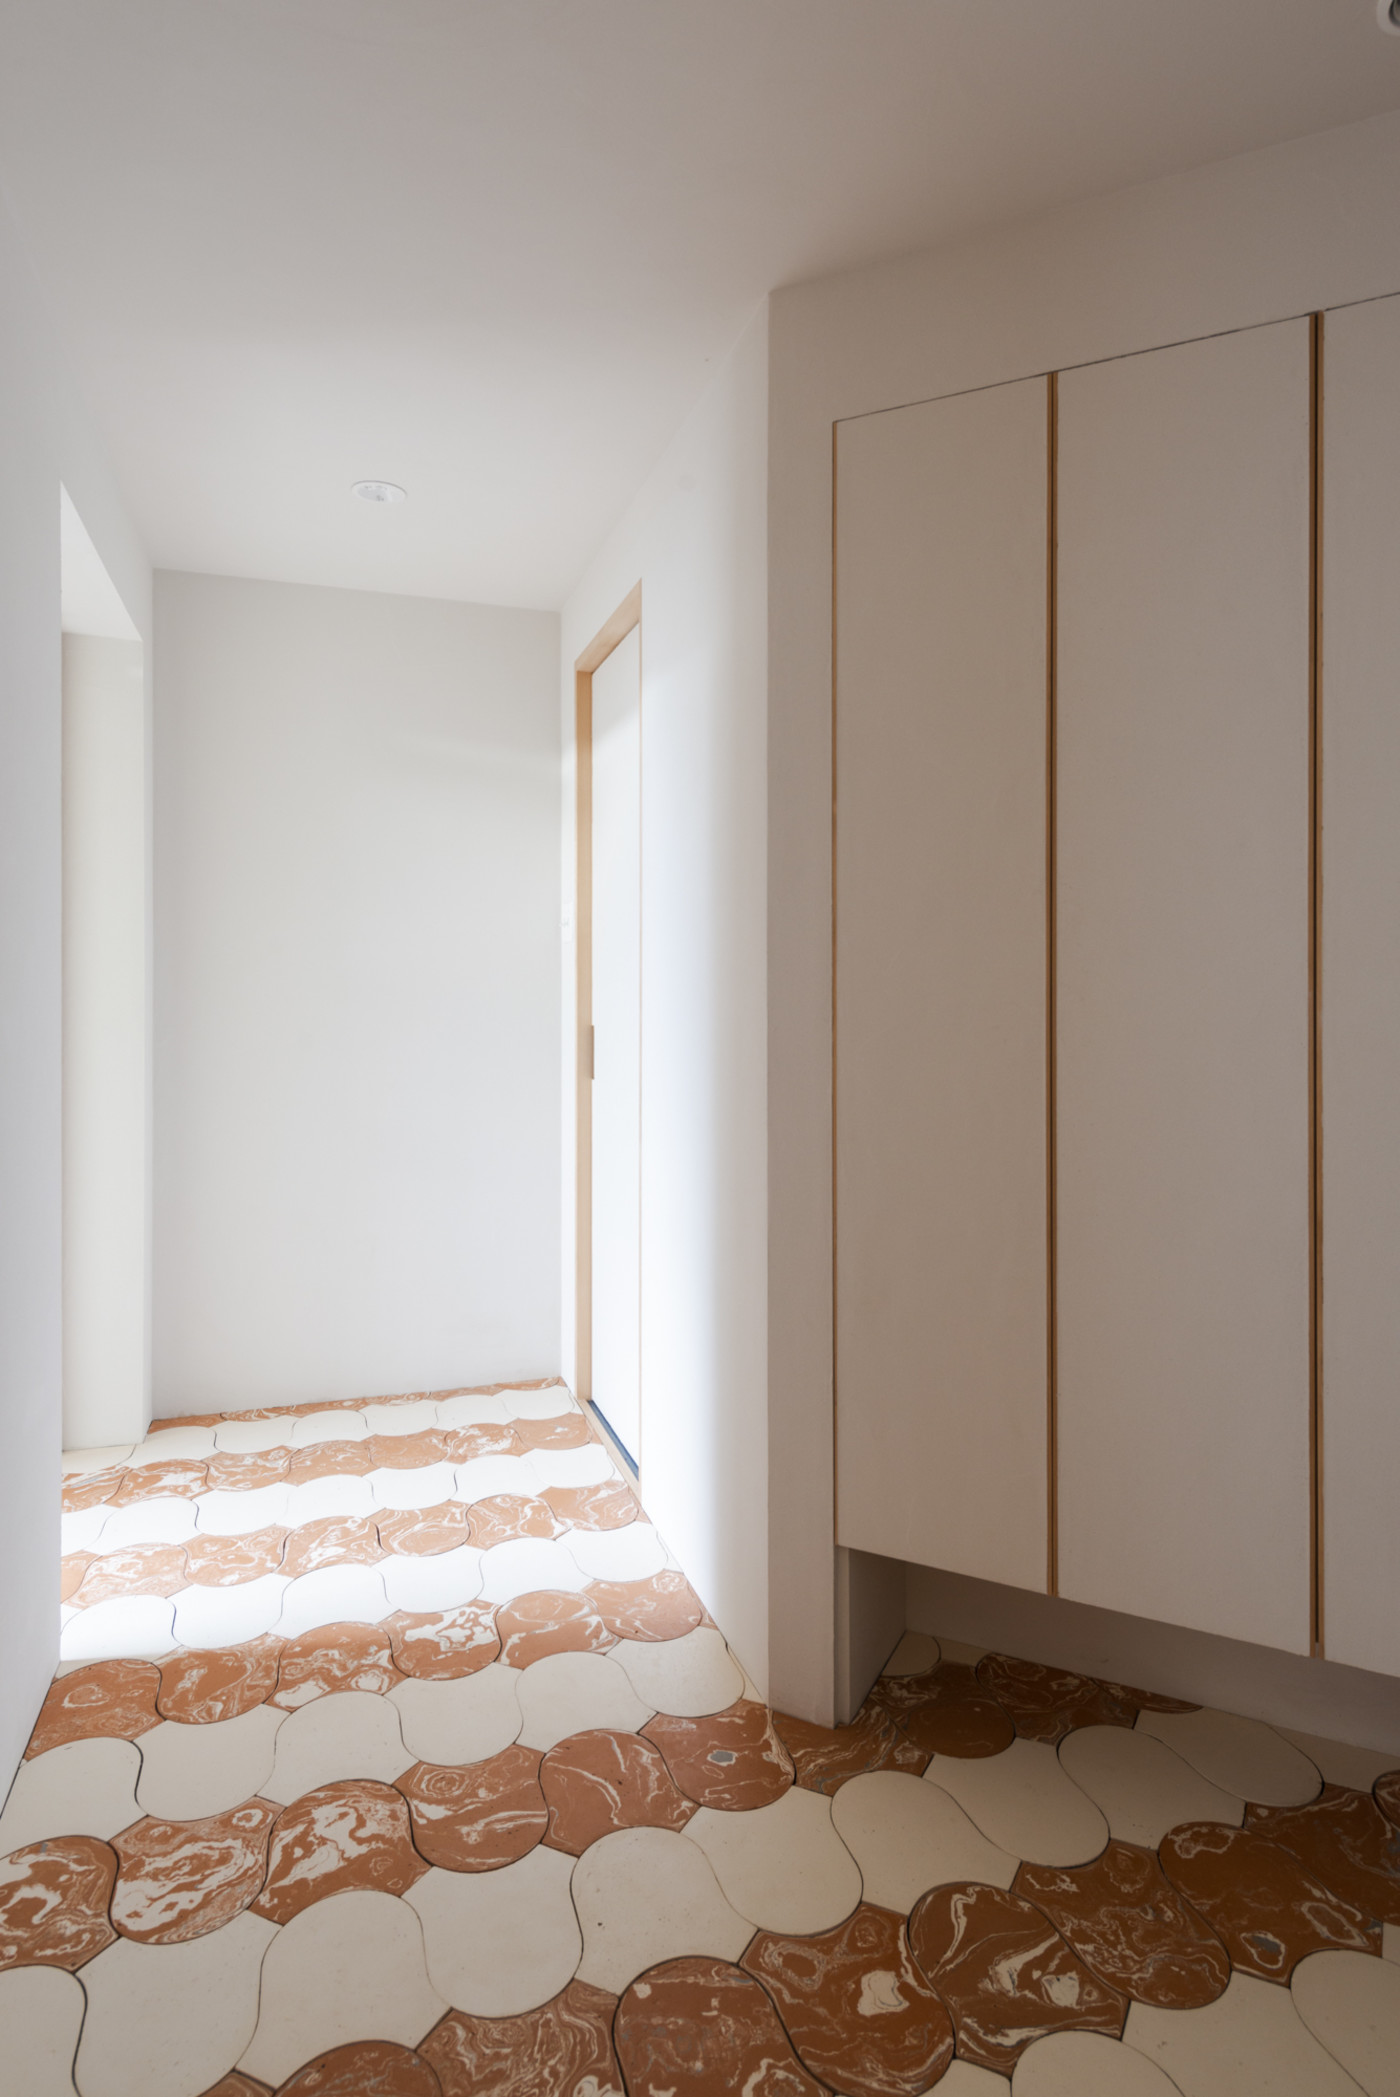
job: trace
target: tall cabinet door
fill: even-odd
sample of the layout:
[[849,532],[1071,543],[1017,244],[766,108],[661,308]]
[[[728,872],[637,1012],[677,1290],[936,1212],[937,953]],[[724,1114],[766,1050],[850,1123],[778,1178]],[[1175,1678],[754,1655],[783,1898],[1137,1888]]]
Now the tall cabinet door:
[[1325,319],[1321,806],[1321,908],[1323,1603],[1324,1642],[1328,1657],[1377,1671],[1400,1674],[1400,581],[1397,577],[1400,521],[1400,299],[1392,298],[1328,314]]
[[846,1545],[1036,1589],[1046,1578],[1047,1328],[1046,1060],[1047,386],[1041,379],[857,419],[839,426],[837,460],[835,771],[836,1364],[838,1540]]
[[1309,328],[1301,320],[1110,362],[1061,376],[1058,421],[1057,1167],[1059,1588],[1070,1598],[1299,1652],[1310,1642],[1310,732]]

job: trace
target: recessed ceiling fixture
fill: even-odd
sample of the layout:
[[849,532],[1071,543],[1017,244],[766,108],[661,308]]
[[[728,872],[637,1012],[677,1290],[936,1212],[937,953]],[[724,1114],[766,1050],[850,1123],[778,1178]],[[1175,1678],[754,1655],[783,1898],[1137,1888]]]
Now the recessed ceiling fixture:
[[1387,33],[1400,36],[1400,0],[1378,0],[1377,17],[1380,28]]
[[378,504],[390,504],[404,501],[406,492],[403,487],[386,481],[374,480],[362,480],[353,484],[352,493],[368,502]]

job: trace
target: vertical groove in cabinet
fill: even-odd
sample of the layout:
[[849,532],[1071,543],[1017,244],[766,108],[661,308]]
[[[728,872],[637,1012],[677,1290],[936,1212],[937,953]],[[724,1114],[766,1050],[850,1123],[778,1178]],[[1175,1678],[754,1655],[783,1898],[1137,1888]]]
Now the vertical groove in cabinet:
[[1309,1108],[1310,1350],[1310,1485],[1311,1641],[1314,1655],[1323,1655],[1325,1638],[1323,1385],[1322,1378],[1322,1281],[1321,948],[1322,841],[1321,836],[1322,580],[1323,371],[1324,317],[1319,311],[1310,318],[1309,709]]
[[1046,720],[1046,1198],[1047,1295],[1046,1314],[1047,1368],[1047,1594],[1058,1594],[1058,1413],[1056,1307],[1056,885],[1056,673],[1058,374],[1047,374]]
[[832,1473],[832,1540],[839,1535],[840,1474],[838,1429],[837,1334],[838,1302],[837,1279],[838,1216],[837,1131],[837,812],[838,783],[837,764],[837,627],[838,607],[837,584],[838,538],[837,486],[839,424],[833,420],[831,434],[831,562],[830,693],[829,716],[831,781],[830,788],[830,866],[831,900],[830,952],[831,976],[830,994],[831,1114],[829,1165],[831,1182],[831,1323],[830,1328],[832,1395],[831,1453]]

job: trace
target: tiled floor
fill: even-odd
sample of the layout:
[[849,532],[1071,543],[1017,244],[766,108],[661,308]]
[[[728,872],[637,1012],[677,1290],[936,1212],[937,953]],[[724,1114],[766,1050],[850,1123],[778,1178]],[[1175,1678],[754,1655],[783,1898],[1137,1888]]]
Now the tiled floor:
[[87,1453],[65,1479],[63,1662],[0,1820],[0,2088],[24,2097],[362,2097],[918,2097],[1331,2097],[1400,2094],[1400,1758],[1288,1739],[1264,1725],[997,1655],[907,1638],[853,1726],[833,1732],[767,1712],[568,1393],[553,1385],[167,1423],[137,1448]]

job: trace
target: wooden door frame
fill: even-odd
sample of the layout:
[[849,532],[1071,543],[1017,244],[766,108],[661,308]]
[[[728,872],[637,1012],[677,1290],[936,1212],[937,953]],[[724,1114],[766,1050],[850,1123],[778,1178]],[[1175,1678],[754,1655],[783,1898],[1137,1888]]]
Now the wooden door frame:
[[580,1401],[592,1402],[592,1081],[593,1077],[592,940],[593,751],[592,736],[592,689],[594,673],[641,621],[641,584],[637,583],[575,661],[576,963],[575,1391]]

